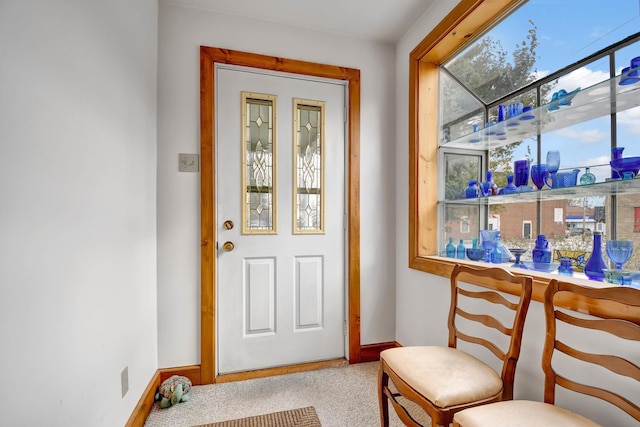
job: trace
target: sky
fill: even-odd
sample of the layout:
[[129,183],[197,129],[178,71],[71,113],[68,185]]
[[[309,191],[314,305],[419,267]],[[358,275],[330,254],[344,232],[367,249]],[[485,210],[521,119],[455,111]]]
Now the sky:
[[[501,41],[503,48],[509,52],[524,38],[531,25],[529,19],[536,24],[539,44],[537,51],[539,58],[535,65],[540,75],[547,75],[640,31],[640,0],[530,0],[489,33],[492,38]],[[610,176],[610,118],[605,117],[558,130],[542,137],[542,156],[550,149],[558,149],[561,153],[561,168],[581,168],[584,173],[584,166],[607,165],[591,168],[599,183]],[[578,88],[584,89],[609,78],[609,65],[607,60],[601,60],[577,70],[562,78],[552,92],[563,89],[569,92]],[[617,113],[619,146],[625,146],[624,156],[640,156],[640,106]],[[640,41],[620,51],[616,56],[616,75],[620,73],[623,67],[628,66],[632,58],[640,56]],[[522,144],[516,152],[514,160],[525,157],[528,144],[536,152],[534,139]],[[586,96],[586,91],[575,96]]]

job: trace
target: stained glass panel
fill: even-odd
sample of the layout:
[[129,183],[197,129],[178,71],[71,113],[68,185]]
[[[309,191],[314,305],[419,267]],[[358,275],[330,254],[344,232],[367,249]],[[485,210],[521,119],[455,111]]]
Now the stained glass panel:
[[294,217],[295,221],[293,229],[295,234],[318,234],[324,232],[324,116],[325,106],[323,102],[294,99],[294,180]]
[[242,187],[244,192],[243,203],[243,234],[276,234],[277,230],[276,187],[276,166],[275,119],[276,113],[275,96],[252,93],[242,91],[242,158],[243,166]]

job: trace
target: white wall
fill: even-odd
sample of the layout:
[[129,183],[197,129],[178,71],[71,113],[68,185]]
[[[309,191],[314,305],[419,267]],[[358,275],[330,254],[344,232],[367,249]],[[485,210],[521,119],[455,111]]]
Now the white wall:
[[[164,368],[200,363],[200,255],[199,174],[178,172],[178,152],[199,153],[199,46],[204,45],[355,68],[361,70],[361,262],[361,340],[363,344],[395,340],[394,310],[395,220],[393,192],[395,147],[394,142],[394,109],[395,59],[393,46],[310,31],[300,27],[292,27],[174,6],[161,4],[159,13],[158,134],[158,257],[159,365]],[[164,313],[179,313],[180,321]]]
[[[409,54],[422,39],[446,16],[455,5],[448,2],[437,2],[426,11],[398,43],[396,53],[396,215],[397,219],[396,240],[396,340],[403,345],[447,345],[447,312],[450,298],[449,281],[445,278],[408,269],[408,96]],[[515,398],[543,400],[544,376],[541,367],[541,358],[545,327],[542,303],[532,302],[526,323],[521,354],[517,369],[515,387]],[[616,427],[628,426],[632,419],[610,405],[589,397],[581,397],[571,393],[560,392],[555,403],[582,414],[605,426]],[[622,390],[627,389],[627,396],[633,396],[632,389],[638,386],[630,381],[620,385]],[[492,357],[480,353],[475,355],[492,364]],[[637,355],[637,349],[630,345],[625,349],[628,353]],[[580,369],[574,369],[574,373],[578,375]]]
[[[155,206],[157,33],[157,0],[84,2],[67,0],[49,1],[1,0],[0,5],[0,71],[0,203],[0,373],[8,395],[0,401],[1,424],[15,426],[124,426],[157,367]],[[129,370],[129,393],[121,398],[120,373],[126,365]]]

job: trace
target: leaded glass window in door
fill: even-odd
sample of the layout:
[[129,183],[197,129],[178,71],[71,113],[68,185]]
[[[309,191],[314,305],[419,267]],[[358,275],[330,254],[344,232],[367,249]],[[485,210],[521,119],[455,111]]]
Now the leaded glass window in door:
[[242,186],[244,194],[243,201],[243,234],[277,234],[277,186],[276,137],[276,96],[246,92],[242,92]]
[[294,189],[293,216],[294,220],[293,229],[294,234],[319,234],[324,233],[324,148],[325,102],[293,99],[294,129],[294,160],[293,165]]

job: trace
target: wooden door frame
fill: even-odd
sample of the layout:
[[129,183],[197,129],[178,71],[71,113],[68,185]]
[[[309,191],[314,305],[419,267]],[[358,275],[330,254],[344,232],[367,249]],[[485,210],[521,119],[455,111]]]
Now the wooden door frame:
[[361,362],[360,328],[360,173],[360,71],[355,69],[255,54],[251,53],[212,47],[200,46],[200,55],[201,173],[201,354],[200,377],[202,384],[215,383],[215,331],[216,313],[215,309],[216,295],[215,279],[216,275],[216,247],[217,231],[215,227],[216,210],[215,197],[215,63],[228,64],[346,81],[348,89],[348,119],[347,124],[348,166],[347,186],[348,232],[348,319],[349,363],[357,363]]

